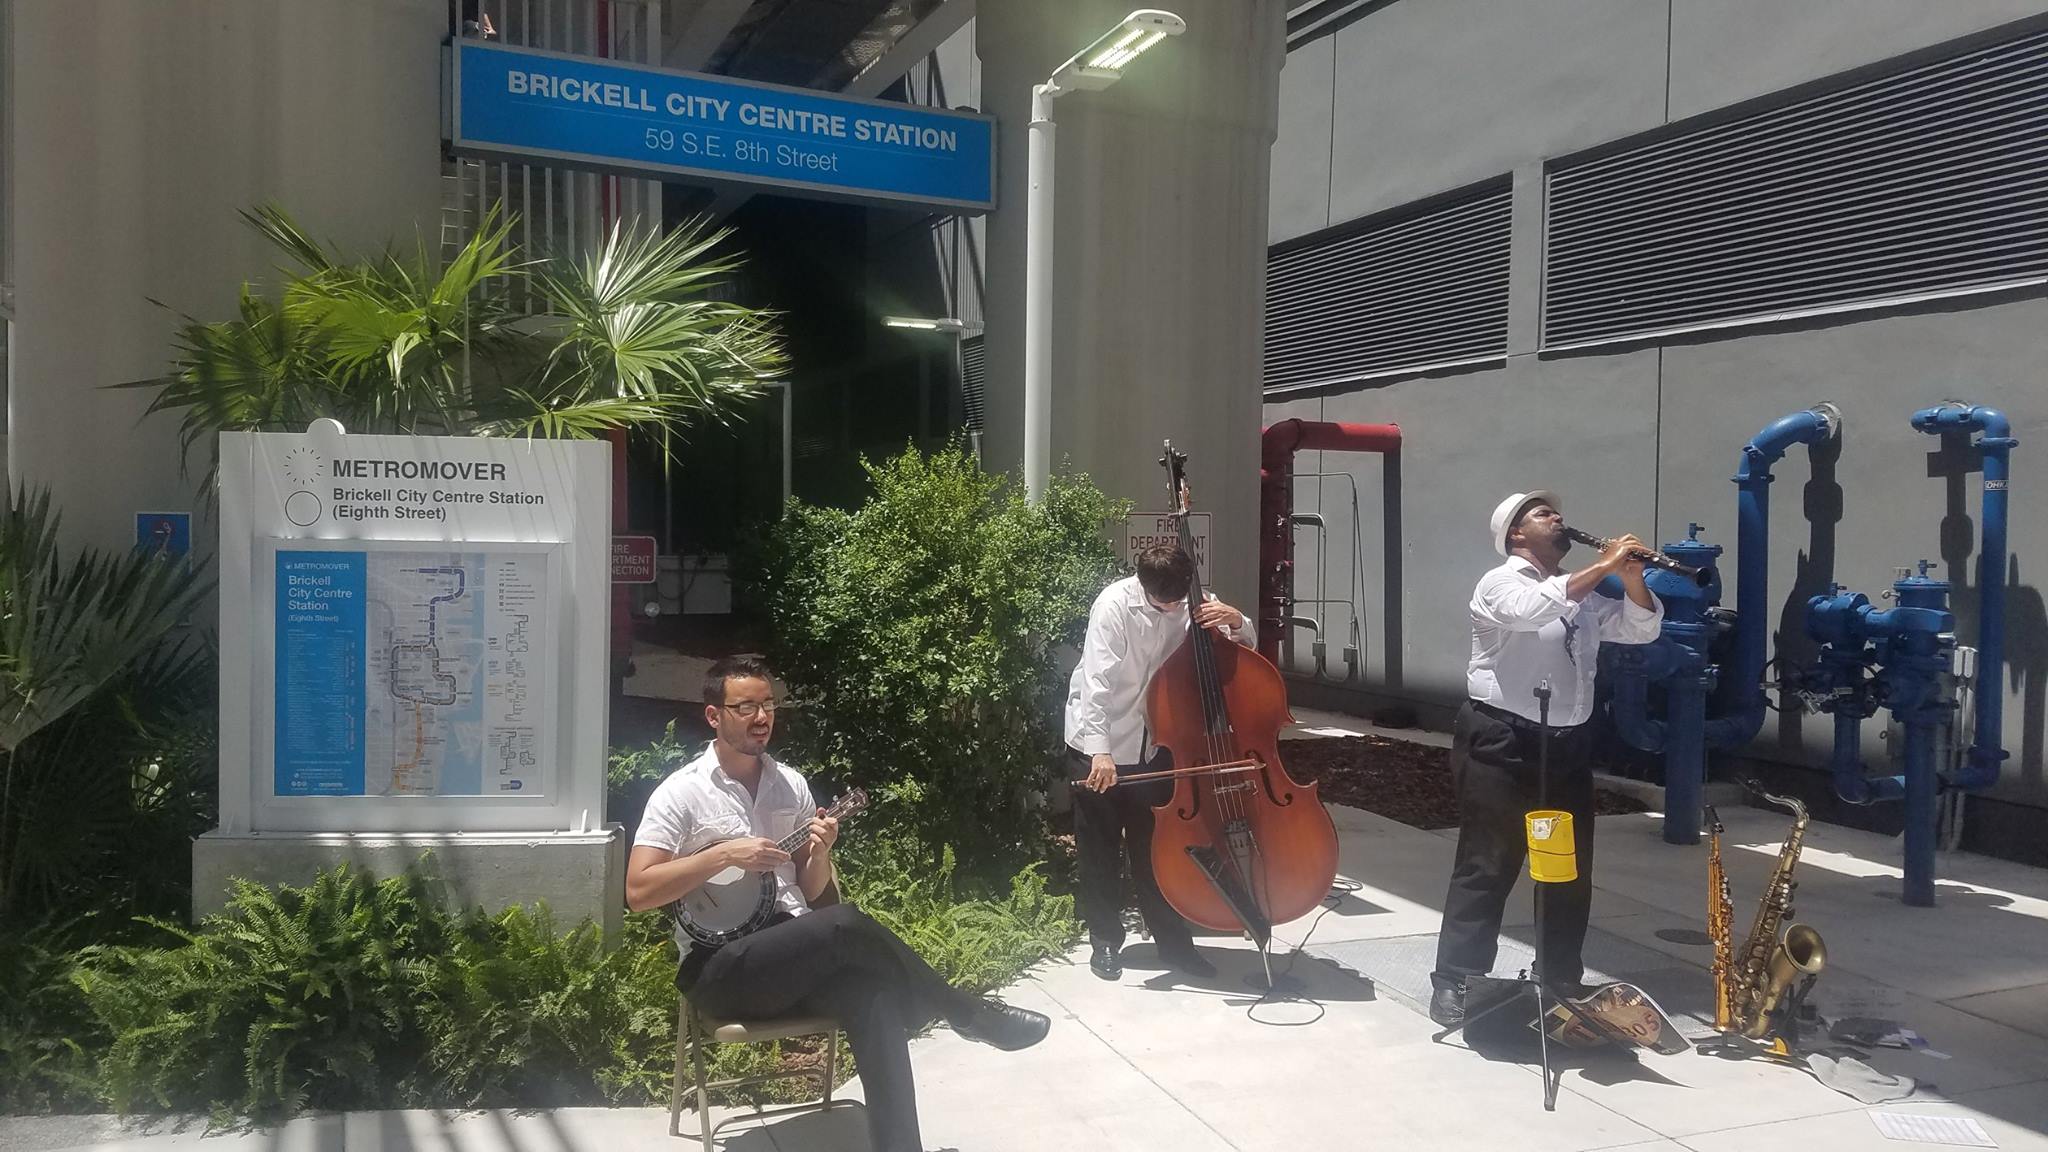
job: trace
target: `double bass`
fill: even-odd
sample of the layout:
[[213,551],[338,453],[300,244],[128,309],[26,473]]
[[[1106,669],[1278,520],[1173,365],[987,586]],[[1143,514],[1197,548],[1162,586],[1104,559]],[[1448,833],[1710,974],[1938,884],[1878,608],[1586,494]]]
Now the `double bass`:
[[[1292,721],[1282,674],[1260,654],[1200,625],[1194,615],[1204,597],[1198,571],[1189,591],[1189,633],[1146,687],[1145,710],[1154,742],[1170,751],[1173,768],[1157,775],[1174,780],[1172,800],[1156,808],[1152,858],[1157,883],[1165,899],[1187,920],[1212,930],[1249,932],[1264,956],[1273,926],[1309,913],[1327,897],[1336,873],[1337,841],[1332,819],[1318,798],[1315,784],[1301,784],[1288,774],[1277,752],[1278,731]],[[1193,557],[1184,453],[1175,452],[1169,439],[1161,463],[1168,473],[1169,505],[1181,548]]]

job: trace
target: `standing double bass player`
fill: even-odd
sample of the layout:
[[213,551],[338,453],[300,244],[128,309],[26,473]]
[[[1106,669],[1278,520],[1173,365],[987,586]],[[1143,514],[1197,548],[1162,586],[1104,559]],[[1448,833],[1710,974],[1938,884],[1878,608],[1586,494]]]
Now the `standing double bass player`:
[[[1300,784],[1287,773],[1278,754],[1278,734],[1290,719],[1283,677],[1255,649],[1249,618],[1206,594],[1194,561],[1185,460],[1168,441],[1163,458],[1183,576],[1157,590],[1179,599],[1146,603],[1163,617],[1183,603],[1196,605],[1192,617],[1181,607],[1142,648],[1118,647],[1115,635],[1106,631],[1096,655],[1140,660],[1123,694],[1142,698],[1142,712],[1119,711],[1127,728],[1140,722],[1142,749],[1160,748],[1173,767],[1123,774],[1113,754],[1105,767],[1085,745],[1095,681],[1110,684],[1084,660],[1072,683],[1070,747],[1088,757],[1095,790],[1166,779],[1172,790],[1150,807],[1150,877],[1140,870],[1141,890],[1160,924],[1168,907],[1184,921],[1218,931],[1245,931],[1258,947],[1267,987],[1274,988],[1269,949],[1273,926],[1307,914],[1326,897],[1335,874],[1337,849],[1334,827],[1312,784]],[[1185,972],[1212,969],[1191,948],[1161,938],[1162,953]],[[1097,973],[1113,979],[1117,969],[1115,949],[1097,949]],[[1115,878],[1098,853],[1083,860],[1084,875]],[[1096,915],[1120,908],[1121,900],[1103,901],[1097,888]],[[1144,858],[1142,846],[1124,823],[1135,857]],[[1100,925],[1110,941],[1121,936],[1117,924]],[[1122,623],[1128,626],[1134,606],[1126,599]]]
[[[1081,659],[1071,676],[1065,712],[1068,776],[1079,785],[1072,790],[1080,886],[1077,900],[1090,932],[1092,972],[1107,981],[1121,978],[1124,931],[1123,861],[1128,857],[1142,915],[1164,966],[1193,976],[1214,975],[1215,967],[1196,950],[1188,924],[1164,899],[1155,879],[1152,861],[1153,808],[1172,796],[1172,781],[1160,778],[1117,786],[1118,777],[1170,767],[1170,757],[1152,745],[1144,711],[1145,692],[1155,674],[1182,641],[1189,628],[1188,598],[1195,571],[1194,560],[1175,542],[1150,545],[1136,557],[1136,574],[1111,583],[1093,602]],[[1253,627],[1246,615],[1211,595],[1194,611],[1197,622],[1249,648],[1257,644]]]

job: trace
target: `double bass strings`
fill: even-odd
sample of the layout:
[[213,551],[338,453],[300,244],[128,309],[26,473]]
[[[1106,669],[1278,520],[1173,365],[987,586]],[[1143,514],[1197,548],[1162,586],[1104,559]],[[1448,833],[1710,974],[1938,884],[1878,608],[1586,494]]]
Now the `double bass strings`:
[[[1214,650],[1196,613],[1204,598],[1198,570],[1190,583],[1188,601],[1190,606],[1189,643],[1194,647],[1194,658],[1205,714],[1205,729],[1211,765],[1225,763],[1235,758],[1227,706]],[[1212,779],[1210,785],[1211,801],[1218,805],[1228,824],[1243,826],[1247,823],[1247,813],[1237,787],[1219,788]],[[1256,871],[1251,860],[1239,860],[1233,845],[1227,841],[1221,847],[1237,871],[1247,893],[1254,891],[1249,873]],[[1185,519],[1178,526],[1183,549],[1193,556]],[[1265,906],[1270,907],[1270,893],[1266,893]],[[1255,840],[1250,848],[1255,855],[1258,848]]]

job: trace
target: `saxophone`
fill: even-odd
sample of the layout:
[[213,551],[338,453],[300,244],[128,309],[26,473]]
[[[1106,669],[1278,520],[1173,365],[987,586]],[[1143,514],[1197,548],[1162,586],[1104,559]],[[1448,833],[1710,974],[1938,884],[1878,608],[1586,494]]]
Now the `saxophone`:
[[1733,1030],[1735,996],[1733,946],[1731,937],[1733,912],[1728,880],[1722,864],[1720,836],[1724,830],[1712,805],[1705,807],[1706,822],[1710,830],[1710,846],[1708,876],[1709,900],[1708,929],[1714,952],[1712,974],[1715,991],[1715,1030],[1725,1035]]
[[1793,877],[1808,820],[1806,809],[1797,799],[1765,793],[1754,780],[1748,786],[1766,801],[1789,808],[1796,817],[1780,852],[1749,935],[1741,947],[1731,987],[1717,974],[1717,1001],[1728,999],[1732,1011],[1731,1027],[1756,1040],[1771,1034],[1792,984],[1800,978],[1816,976],[1825,966],[1826,948],[1818,931],[1801,923],[1786,924],[1792,913]]

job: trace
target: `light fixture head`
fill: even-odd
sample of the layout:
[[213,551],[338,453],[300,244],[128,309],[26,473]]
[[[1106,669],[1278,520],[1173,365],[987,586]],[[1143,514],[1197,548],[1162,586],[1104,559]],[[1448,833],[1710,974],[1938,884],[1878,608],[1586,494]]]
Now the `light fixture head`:
[[983,328],[981,324],[949,317],[939,318],[926,318],[891,316],[883,316],[882,321],[886,327],[924,331],[938,331],[967,334],[978,332]]
[[1167,36],[1179,35],[1186,30],[1185,20],[1172,13],[1155,9],[1140,9],[1130,13],[1116,26],[1064,63],[1049,80],[1050,85],[1063,90],[1100,90],[1115,82],[1135,59]]

